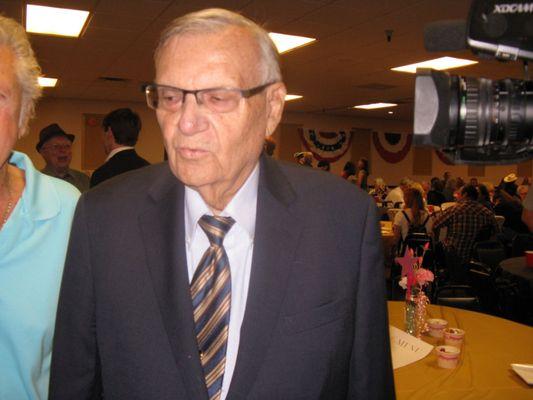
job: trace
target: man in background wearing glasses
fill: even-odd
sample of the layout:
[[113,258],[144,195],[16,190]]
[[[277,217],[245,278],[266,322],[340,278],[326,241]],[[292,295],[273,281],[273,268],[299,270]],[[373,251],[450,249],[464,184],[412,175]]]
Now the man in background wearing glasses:
[[46,174],[66,181],[76,187],[81,192],[86,192],[89,188],[89,177],[81,171],[75,170],[70,168],[70,164],[72,159],[72,144],[75,138],[73,134],[66,133],[58,124],[54,123],[40,130],[39,141],[36,146],[37,150],[45,160],[46,166],[40,171]]
[[277,53],[267,33],[250,20],[226,10],[210,9],[177,18],[163,33],[155,53],[156,81],[145,89],[148,105],[155,110],[168,154],[168,163],[147,167],[120,178],[113,186],[103,185],[83,195],[76,213],[60,296],[51,373],[50,400],[91,398],[160,400],[171,399],[394,399],[394,391],[390,357],[382,250],[374,203],[365,193],[336,177],[272,160],[262,154],[264,138],[273,133],[281,118],[286,90],[281,78]]

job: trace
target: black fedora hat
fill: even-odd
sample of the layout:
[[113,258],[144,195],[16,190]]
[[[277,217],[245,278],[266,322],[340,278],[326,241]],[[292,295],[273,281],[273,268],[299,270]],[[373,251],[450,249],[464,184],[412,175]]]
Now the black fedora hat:
[[64,131],[58,124],[54,123],[44,128],[40,132],[39,137],[39,141],[36,146],[37,151],[40,151],[41,147],[50,139],[57,136],[61,136],[65,137],[72,142],[74,141],[75,137],[73,134],[69,134]]

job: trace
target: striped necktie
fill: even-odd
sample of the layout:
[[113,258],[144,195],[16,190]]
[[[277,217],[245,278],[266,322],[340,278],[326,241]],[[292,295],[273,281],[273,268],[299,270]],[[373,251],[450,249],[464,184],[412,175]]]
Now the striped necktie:
[[190,287],[194,313],[195,330],[208,393],[210,400],[216,400],[220,399],[223,378],[224,374],[230,314],[231,294],[231,278],[228,258],[223,246],[223,241],[226,234],[235,222],[231,217],[226,217],[203,215],[198,222],[210,241],[210,246],[205,252],[195,272]]

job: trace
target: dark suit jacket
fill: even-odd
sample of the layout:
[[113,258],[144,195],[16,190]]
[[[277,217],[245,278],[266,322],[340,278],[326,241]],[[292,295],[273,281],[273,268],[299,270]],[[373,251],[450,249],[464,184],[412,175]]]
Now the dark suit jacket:
[[[281,163],[263,157],[261,161],[254,247],[249,291],[236,365],[227,399],[307,399],[394,399],[394,390],[390,357],[382,247],[374,202],[354,185],[324,172]],[[143,400],[207,400],[207,395],[195,337],[186,263],[184,232],[184,187],[172,174],[167,164],[159,164],[118,177],[112,185],[103,185],[82,195],[76,212],[60,295],[51,371],[50,400],[99,398],[102,387],[106,399]]]
[[90,187],[93,187],[104,181],[122,173],[149,165],[149,162],[138,155],[134,149],[127,149],[129,150],[124,150],[117,153],[101,166],[95,170],[91,176]]

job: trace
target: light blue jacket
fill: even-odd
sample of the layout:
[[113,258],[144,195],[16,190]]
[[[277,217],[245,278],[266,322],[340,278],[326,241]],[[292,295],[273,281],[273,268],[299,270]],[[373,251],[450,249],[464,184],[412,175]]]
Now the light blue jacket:
[[53,334],[60,285],[73,214],[80,193],[75,187],[61,180],[47,176],[37,171],[28,157],[20,152],[13,152],[9,162],[25,171],[25,186],[22,196],[5,225],[0,231],[0,399],[5,400],[47,399]]

